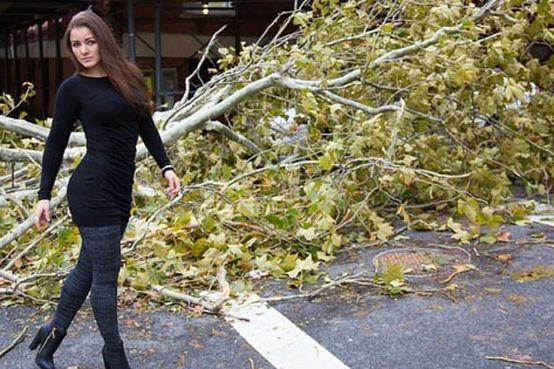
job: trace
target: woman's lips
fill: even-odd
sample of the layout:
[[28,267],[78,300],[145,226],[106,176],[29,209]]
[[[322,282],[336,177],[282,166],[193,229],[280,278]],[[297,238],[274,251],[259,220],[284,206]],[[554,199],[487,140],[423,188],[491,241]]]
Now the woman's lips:
[[88,62],[92,60],[92,58],[85,58],[87,59],[82,59],[83,62]]

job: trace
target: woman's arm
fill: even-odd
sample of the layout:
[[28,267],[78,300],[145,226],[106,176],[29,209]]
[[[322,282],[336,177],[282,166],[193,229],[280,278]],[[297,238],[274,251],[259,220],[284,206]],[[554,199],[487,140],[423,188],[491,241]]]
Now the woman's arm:
[[67,79],[60,85],[56,97],[52,127],[46,142],[42,159],[40,188],[38,192],[39,200],[35,209],[35,225],[40,232],[51,221],[49,208],[51,193],[54,183],[62,161],[64,152],[76,118],[78,113],[78,98],[77,91],[73,91]]
[[164,175],[167,170],[172,170],[173,168],[163,145],[160,135],[150,114],[144,114],[139,121],[139,134],[148,150],[155,160],[158,165],[162,170],[162,175]]
[[139,133],[145,145],[154,158],[156,162],[161,169],[163,177],[168,181],[169,189],[169,195],[174,196],[180,191],[180,182],[173,169],[162,142],[160,135],[150,114],[144,114],[143,118],[139,120]]
[[40,187],[38,194],[39,200],[50,199],[53,186],[61,164],[66,147],[78,113],[78,91],[74,91],[73,85],[69,79],[61,84],[57,92],[56,97],[52,127],[46,142],[42,158],[42,165]]

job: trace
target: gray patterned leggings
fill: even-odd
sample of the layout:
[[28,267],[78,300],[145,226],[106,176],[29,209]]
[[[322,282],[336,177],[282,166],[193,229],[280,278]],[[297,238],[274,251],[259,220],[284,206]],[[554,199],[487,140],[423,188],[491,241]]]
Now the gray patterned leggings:
[[120,242],[126,227],[126,223],[121,225],[93,227],[79,227],[82,241],[81,248],[77,264],[65,279],[58,304],[54,316],[54,325],[67,330],[77,312],[82,305],[90,290],[90,299],[94,316],[103,339],[107,347],[119,347],[122,342],[119,334],[117,314],[117,281],[121,263],[121,255]]

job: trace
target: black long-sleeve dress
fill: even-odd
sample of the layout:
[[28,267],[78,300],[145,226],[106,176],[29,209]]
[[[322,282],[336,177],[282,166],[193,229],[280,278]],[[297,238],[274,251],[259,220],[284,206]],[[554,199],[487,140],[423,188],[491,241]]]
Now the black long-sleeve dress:
[[73,221],[77,226],[103,226],[127,223],[130,214],[135,166],[136,145],[139,134],[160,168],[171,165],[154,122],[149,114],[137,112],[114,87],[107,77],[88,77],[77,73],[63,81],[57,92],[52,127],[46,143],[43,155],[40,188],[38,193],[39,199],[50,199],[51,193],[69,137],[77,118],[82,123],[87,143],[87,152],[70,178],[67,195],[69,207]]

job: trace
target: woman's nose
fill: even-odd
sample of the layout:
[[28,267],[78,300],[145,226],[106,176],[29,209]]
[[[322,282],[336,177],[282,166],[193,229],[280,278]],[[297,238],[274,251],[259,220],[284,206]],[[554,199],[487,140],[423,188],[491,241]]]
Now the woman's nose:
[[82,46],[81,44],[80,50],[81,54],[86,54],[88,51],[87,47],[85,47],[87,46],[83,44]]

